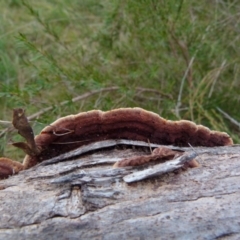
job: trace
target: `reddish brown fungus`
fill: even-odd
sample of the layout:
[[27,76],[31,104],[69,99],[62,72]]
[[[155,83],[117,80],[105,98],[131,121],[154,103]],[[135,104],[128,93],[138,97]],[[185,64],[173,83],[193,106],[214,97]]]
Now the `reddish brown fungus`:
[[[164,119],[155,113],[139,108],[121,108],[105,112],[98,110],[94,110],[60,118],[42,130],[40,134],[35,137],[35,143],[32,143],[31,136],[27,142],[27,146],[23,144],[15,144],[22,147],[29,155],[26,156],[23,163],[23,168],[28,168],[38,163],[86,144],[103,140],[116,139],[125,139],[142,141],[165,145],[187,146],[190,144],[193,146],[216,146],[233,145],[232,140],[228,134],[223,132],[213,131],[201,125],[197,125],[192,122],[184,120],[178,121],[172,121]],[[155,158],[154,154],[150,156]]]

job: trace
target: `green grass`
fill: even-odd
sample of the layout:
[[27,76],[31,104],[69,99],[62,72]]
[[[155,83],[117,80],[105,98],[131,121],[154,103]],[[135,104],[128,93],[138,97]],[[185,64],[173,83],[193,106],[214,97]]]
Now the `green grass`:
[[[27,114],[31,115],[49,106],[54,108],[41,115],[32,122],[35,133],[39,132],[41,128],[50,123],[60,116],[89,110],[95,108],[105,110],[121,107],[131,107],[138,106],[158,113],[167,119],[188,119],[216,130],[226,131],[233,137],[235,142],[239,142],[239,130],[227,120],[215,108],[219,107],[236,120],[240,121],[239,103],[240,99],[240,54],[239,19],[240,5],[235,1],[159,1],[155,0],[125,1],[94,0],[84,1],[78,0],[38,1],[6,0],[0,2],[0,120],[11,120],[12,108],[21,107],[27,109]],[[7,144],[18,137],[9,133],[1,139],[1,154],[20,158],[19,151],[15,151]],[[71,99],[90,91],[98,90],[113,86],[120,87],[117,91],[99,92],[79,101],[72,103]],[[70,101],[66,104],[59,104],[64,101]]]

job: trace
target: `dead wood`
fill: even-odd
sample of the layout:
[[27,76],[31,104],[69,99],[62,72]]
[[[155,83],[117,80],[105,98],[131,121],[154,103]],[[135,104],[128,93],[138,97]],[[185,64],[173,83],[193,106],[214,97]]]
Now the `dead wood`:
[[[143,166],[122,168],[112,168],[113,163],[125,158],[149,154],[149,150],[136,143],[134,148],[124,147],[119,148],[114,145],[124,143],[119,140],[106,149],[98,146],[95,150],[87,154],[82,151],[81,157],[75,150],[72,159],[68,159],[70,155],[45,161],[38,165],[0,182],[0,239],[121,239],[240,239],[240,145],[209,148],[184,148],[172,147],[172,149],[185,150],[187,155],[192,157],[198,155],[196,159],[200,162],[200,167],[186,170],[179,170],[171,172],[181,159],[175,159],[171,162],[160,163],[154,162]],[[130,178],[140,175],[148,178],[135,178],[133,183],[127,183]],[[165,169],[169,166],[173,167],[170,171]]]

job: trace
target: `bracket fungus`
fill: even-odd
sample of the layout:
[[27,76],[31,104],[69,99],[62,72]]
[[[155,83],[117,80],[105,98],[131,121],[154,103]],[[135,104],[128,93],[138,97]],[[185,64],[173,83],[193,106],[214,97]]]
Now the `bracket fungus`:
[[[98,110],[94,110],[60,118],[46,127],[34,138],[33,132],[22,109],[14,109],[13,114],[13,124],[20,134],[26,139],[26,143],[22,142],[14,143],[13,145],[25,151],[26,155],[22,164],[7,158],[0,158],[0,179],[5,178],[22,170],[27,169],[43,161],[87,144],[104,140],[117,139],[124,139],[135,140],[165,145],[187,146],[190,144],[193,146],[209,146],[207,147],[232,145],[233,141],[228,134],[223,132],[213,131],[205,127],[186,120],[174,121],[167,120],[161,117],[157,114],[140,108],[121,108],[105,112]],[[142,164],[158,158],[163,158],[170,159],[181,153],[162,147],[151,154],[142,158],[125,159],[115,164],[115,167],[131,166]],[[194,159],[191,166],[198,166]]]

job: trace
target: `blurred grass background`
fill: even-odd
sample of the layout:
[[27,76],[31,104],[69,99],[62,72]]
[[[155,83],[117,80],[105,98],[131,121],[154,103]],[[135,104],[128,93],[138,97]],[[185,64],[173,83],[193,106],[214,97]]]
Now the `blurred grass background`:
[[[141,107],[155,112],[168,119],[188,119],[207,126],[212,129],[228,132],[237,144],[239,141],[239,128],[224,117],[216,108],[219,108],[228,113],[233,119],[240,121],[240,57],[240,3],[231,0],[191,1],[175,1],[143,0],[135,1],[117,0],[113,1],[107,0],[44,0],[40,1],[28,0],[5,0],[0,3],[0,119],[11,121],[12,108],[23,107],[29,116],[51,106],[51,109],[31,120],[35,133],[59,117],[93,109],[107,110],[122,107]],[[20,137],[7,132],[1,136],[1,155],[21,158],[24,154],[8,145]],[[72,99],[84,94],[88,95],[75,103]],[[3,132],[6,126],[0,125]]]

